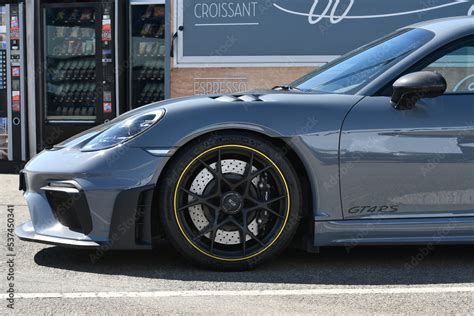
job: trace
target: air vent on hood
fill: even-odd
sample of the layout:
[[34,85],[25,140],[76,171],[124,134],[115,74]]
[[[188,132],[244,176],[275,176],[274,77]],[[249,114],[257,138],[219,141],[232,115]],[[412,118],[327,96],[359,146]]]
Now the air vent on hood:
[[213,99],[223,102],[263,102],[259,95],[246,94],[244,95],[227,95],[211,97]]

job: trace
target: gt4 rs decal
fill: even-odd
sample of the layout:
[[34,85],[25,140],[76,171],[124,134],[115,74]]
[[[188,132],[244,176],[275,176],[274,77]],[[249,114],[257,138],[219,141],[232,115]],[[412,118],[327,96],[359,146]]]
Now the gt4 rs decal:
[[348,212],[351,214],[361,214],[380,213],[390,213],[397,212],[399,209],[399,205],[392,205],[390,206],[384,205],[382,206],[356,206],[349,209]]

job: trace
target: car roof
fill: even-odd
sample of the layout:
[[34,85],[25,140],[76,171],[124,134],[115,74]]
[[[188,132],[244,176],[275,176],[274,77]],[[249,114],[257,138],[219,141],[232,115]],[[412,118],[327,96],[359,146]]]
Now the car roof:
[[454,17],[444,18],[426,21],[415,24],[403,28],[401,29],[412,28],[422,28],[433,32],[440,35],[448,32],[452,34],[457,34],[461,33],[465,35],[470,34],[474,34],[474,16],[460,16],[458,17]]

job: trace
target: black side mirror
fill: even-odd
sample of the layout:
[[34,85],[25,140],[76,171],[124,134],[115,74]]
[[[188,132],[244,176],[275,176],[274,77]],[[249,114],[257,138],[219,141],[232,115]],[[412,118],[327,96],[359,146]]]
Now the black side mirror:
[[397,80],[393,85],[393,95],[390,103],[397,109],[408,109],[414,107],[419,99],[424,98],[434,98],[443,94],[447,88],[447,83],[444,77],[440,73],[428,71],[422,71],[405,75]]

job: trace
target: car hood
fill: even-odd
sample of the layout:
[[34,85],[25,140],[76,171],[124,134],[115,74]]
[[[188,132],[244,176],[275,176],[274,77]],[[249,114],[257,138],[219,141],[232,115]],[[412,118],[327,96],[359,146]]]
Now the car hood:
[[173,108],[190,106],[194,109],[201,107],[206,107],[218,105],[220,107],[227,105],[235,106],[239,104],[244,107],[252,105],[268,106],[268,104],[290,106],[311,103],[314,107],[327,105],[327,103],[342,102],[356,102],[362,98],[361,96],[338,94],[303,92],[296,90],[289,91],[285,90],[267,90],[262,89],[258,90],[252,90],[244,92],[229,94],[202,95],[183,97],[166,100],[147,105],[129,112],[121,116],[125,118],[135,114],[152,110],[158,108],[172,109]]
[[[56,149],[80,146],[107,128],[132,116],[137,115],[161,108],[166,110],[165,118],[144,134],[133,141],[136,146],[147,147],[156,147],[156,139],[160,139],[160,146],[177,146],[189,138],[211,130],[230,128],[239,128],[254,130],[273,136],[291,136],[319,130],[332,130],[339,128],[344,117],[351,107],[364,97],[360,96],[331,94],[304,93],[296,91],[255,90],[241,93],[217,95],[194,96],[171,99],[144,106],[126,113],[109,122],[77,135],[55,146]],[[303,128],[309,124],[315,125],[316,120],[318,128],[313,127],[307,130]]]
[[159,137],[161,146],[178,146],[190,138],[195,137],[203,133],[224,129],[246,129],[259,132],[274,137],[284,137],[326,131],[339,131],[345,116],[352,107],[364,97],[356,95],[321,94],[292,91],[256,90],[242,93],[220,95],[198,96],[169,100],[146,106],[137,111],[146,111],[157,108],[166,108],[166,116],[145,135],[137,139],[136,146],[156,146],[155,140]]

